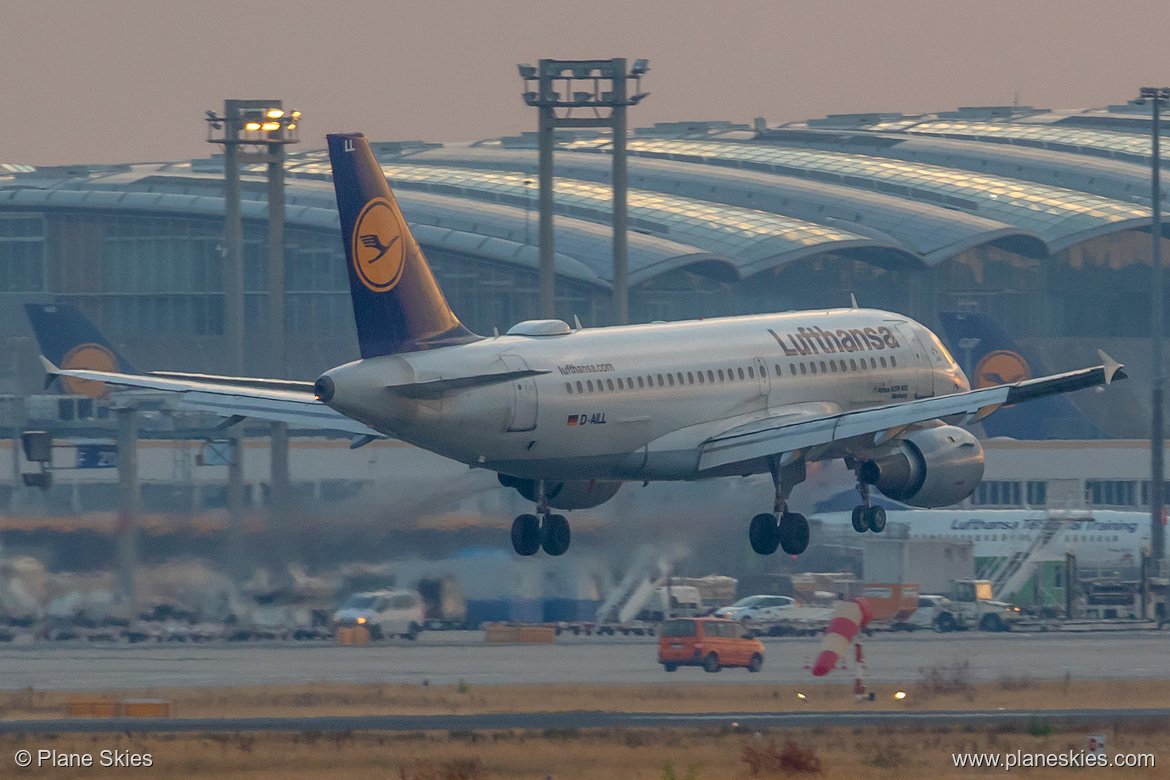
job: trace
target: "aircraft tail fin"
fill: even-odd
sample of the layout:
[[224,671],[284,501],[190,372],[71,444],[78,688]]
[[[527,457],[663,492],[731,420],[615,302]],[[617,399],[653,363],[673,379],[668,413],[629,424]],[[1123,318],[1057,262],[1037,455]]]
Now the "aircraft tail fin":
[[463,326],[450,308],[404,218],[367,141],[363,134],[332,134],[327,136],[360,348],[362,358],[429,349],[480,340],[477,336]]
[[[25,310],[44,357],[55,366],[68,369],[86,369],[133,374],[138,373],[131,363],[115,350],[104,336],[76,305],[68,304],[35,304],[27,303]],[[60,377],[65,392],[98,397],[105,393],[105,383],[66,377]]]
[[[939,312],[939,317],[952,352],[968,376],[973,389],[1029,379],[1049,373],[1036,357],[1021,349],[1009,333],[990,315],[974,312]],[[1077,438],[1107,438],[1106,434],[1066,396],[1054,396],[1029,403],[1026,409],[1014,407],[1003,409],[981,422],[989,436],[1003,436],[1020,439]]]

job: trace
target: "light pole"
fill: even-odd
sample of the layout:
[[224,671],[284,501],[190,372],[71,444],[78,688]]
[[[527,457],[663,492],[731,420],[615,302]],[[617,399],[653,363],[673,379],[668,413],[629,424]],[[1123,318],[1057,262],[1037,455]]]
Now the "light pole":
[[1152,203],[1152,260],[1151,339],[1152,343],[1151,458],[1150,510],[1151,514],[1151,555],[1155,567],[1160,567],[1165,554],[1165,544],[1163,520],[1164,512],[1163,392],[1162,341],[1164,324],[1163,301],[1163,276],[1161,260],[1161,239],[1160,134],[1160,108],[1170,97],[1170,87],[1141,87],[1138,104],[1151,103],[1152,127],[1151,181]]
[[[526,104],[539,109],[539,239],[540,257],[539,280],[539,317],[555,317],[555,290],[553,212],[553,148],[556,128],[610,128],[613,134],[612,186],[613,190],[613,310],[611,318],[615,324],[628,324],[626,118],[626,108],[636,105],[649,93],[640,92],[640,78],[649,70],[648,59],[637,59],[629,70],[623,57],[609,60],[540,60],[537,67],[527,64],[517,65],[525,87],[523,95]],[[634,81],[634,93],[630,95],[627,85]],[[591,115],[573,116],[574,109]]]

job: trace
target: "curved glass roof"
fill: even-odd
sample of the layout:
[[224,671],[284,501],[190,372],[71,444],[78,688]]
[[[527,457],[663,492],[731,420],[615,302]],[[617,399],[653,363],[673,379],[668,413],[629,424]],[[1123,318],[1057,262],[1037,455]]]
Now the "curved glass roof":
[[[1047,257],[1049,249],[1039,237],[1023,229],[968,212],[874,192],[793,177],[736,168],[701,166],[673,160],[633,157],[629,162],[629,180],[637,188],[762,211],[839,228],[897,243],[932,265],[976,245],[994,243],[1031,258]],[[537,160],[535,150],[484,145],[472,147],[447,146],[410,156],[411,163],[520,171],[535,175]],[[569,178],[606,183],[611,175],[611,161],[596,154],[561,152],[556,157],[557,171]]]
[[[717,165],[740,166],[882,191],[907,198],[937,203],[971,211],[1033,231],[1055,251],[1103,233],[1149,225],[1151,218],[1145,210],[1133,205],[1076,191],[1005,178],[892,159],[819,150],[748,144],[652,139],[631,139],[627,145],[631,154],[662,157]],[[609,145],[607,140],[590,140],[565,144],[568,149],[599,150]]]
[[[867,237],[844,229],[797,220],[762,211],[728,206],[632,188],[628,194],[629,223],[631,228],[647,230],[736,260],[740,274],[749,275],[772,265],[817,252],[866,247],[896,251],[908,259],[914,256],[894,243]],[[538,194],[533,178],[520,173],[421,165],[381,165],[393,186],[535,208]],[[608,185],[558,177],[554,183],[556,212],[605,225],[611,224],[612,188]],[[297,167],[298,174],[328,175],[329,169],[325,163],[306,163]]]
[[[1122,159],[1149,164],[1152,152],[1150,135],[1088,129],[1058,124],[1041,124],[940,119],[908,123],[897,123],[899,127],[889,127],[879,124],[865,128],[872,131],[891,130],[911,134],[920,134],[1017,144]],[[1170,148],[1161,153],[1161,160],[1170,161]]]

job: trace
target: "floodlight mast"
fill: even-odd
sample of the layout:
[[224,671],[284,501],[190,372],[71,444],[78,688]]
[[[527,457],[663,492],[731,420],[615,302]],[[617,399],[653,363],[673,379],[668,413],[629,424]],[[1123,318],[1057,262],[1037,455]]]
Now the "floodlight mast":
[[[612,185],[613,189],[613,310],[611,318],[614,324],[628,324],[627,200],[626,144],[627,124],[626,109],[639,103],[648,94],[640,91],[640,77],[649,70],[648,60],[639,58],[628,72],[625,57],[607,60],[540,60],[537,67],[527,64],[518,65],[519,74],[524,82],[524,97],[526,104],[539,108],[538,151],[540,268],[539,273],[539,310],[541,318],[555,317],[555,240],[553,226],[553,151],[556,128],[610,128],[613,135]],[[593,116],[572,116],[573,109],[592,109]],[[630,95],[626,85],[632,79],[635,83],[634,95]],[[564,81],[564,96],[556,88],[555,81]],[[601,83],[608,82],[608,90]]]
[[1151,411],[1151,480],[1149,493],[1151,518],[1151,558],[1156,568],[1162,567],[1165,556],[1164,431],[1164,374],[1162,356],[1162,342],[1164,326],[1164,299],[1163,272],[1161,260],[1161,220],[1162,202],[1160,180],[1160,109],[1170,98],[1170,87],[1141,87],[1137,104],[1145,104],[1148,100],[1151,104],[1152,126],[1151,182],[1152,234],[1151,358],[1152,380]]

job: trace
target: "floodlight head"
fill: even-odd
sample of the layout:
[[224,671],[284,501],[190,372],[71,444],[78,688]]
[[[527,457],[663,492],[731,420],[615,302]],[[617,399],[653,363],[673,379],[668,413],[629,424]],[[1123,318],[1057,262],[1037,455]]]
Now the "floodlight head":
[[636,76],[641,76],[649,70],[648,59],[644,58],[636,59],[631,70],[631,75]]
[[208,110],[204,113],[210,121],[216,121],[218,118],[213,110]]
[[518,64],[518,71],[521,78],[526,80],[536,78],[537,72],[536,68],[529,64]]

